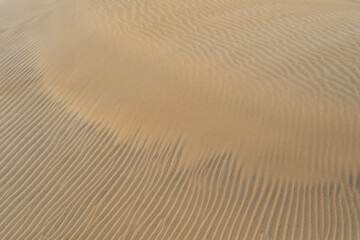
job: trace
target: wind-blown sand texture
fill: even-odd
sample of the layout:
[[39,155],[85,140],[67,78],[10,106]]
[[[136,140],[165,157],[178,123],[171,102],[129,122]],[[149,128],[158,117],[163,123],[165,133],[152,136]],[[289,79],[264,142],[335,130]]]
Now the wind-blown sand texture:
[[0,0],[0,239],[207,239],[360,239],[360,2],[347,0],[160,0],[156,1],[142,0]]

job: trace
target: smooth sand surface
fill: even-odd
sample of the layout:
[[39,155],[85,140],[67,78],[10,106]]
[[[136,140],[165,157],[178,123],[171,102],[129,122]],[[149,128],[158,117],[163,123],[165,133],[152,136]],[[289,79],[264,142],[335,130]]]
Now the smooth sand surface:
[[0,239],[180,239],[275,239],[360,239],[360,2],[347,0],[161,0],[0,0]]

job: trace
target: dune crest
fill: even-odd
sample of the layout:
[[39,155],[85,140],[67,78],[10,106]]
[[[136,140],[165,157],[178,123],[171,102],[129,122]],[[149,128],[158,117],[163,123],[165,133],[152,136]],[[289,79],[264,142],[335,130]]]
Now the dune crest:
[[[65,1],[44,18],[40,34],[35,34],[44,50],[40,58],[40,68],[46,68],[42,83],[45,89],[69,105],[71,111],[78,112],[87,118],[118,132],[125,130],[132,132],[140,131],[139,137],[156,139],[165,135],[173,143],[183,138],[187,155],[184,161],[196,162],[200,159],[198,153],[211,149],[218,153],[229,151],[238,156],[241,164],[263,166],[269,163],[269,159],[257,155],[264,149],[275,149],[276,154],[285,158],[283,162],[272,161],[270,171],[280,168],[294,168],[302,176],[318,175],[319,171],[313,166],[329,160],[325,156],[329,148],[335,148],[341,156],[338,163],[347,168],[354,168],[354,158],[359,152],[353,144],[358,137],[359,131],[351,128],[338,128],[340,123],[348,126],[357,121],[358,71],[350,61],[356,61],[356,55],[351,47],[356,45],[356,24],[345,19],[340,23],[339,17],[317,19],[315,24],[311,24],[312,16],[300,22],[300,17],[320,11],[336,15],[339,8],[350,13],[350,3],[338,4],[329,4],[325,7],[310,3],[289,2],[290,6],[254,7],[249,10],[239,3],[236,9],[245,14],[236,15],[226,7],[229,2],[213,3],[206,2],[197,4],[172,1],[170,6],[147,6],[143,1],[136,4],[108,2],[112,7],[102,4],[97,5],[79,1]],[[324,24],[333,28],[324,28],[314,36],[314,32]],[[328,173],[332,175],[338,166],[334,163]],[[309,152],[312,145],[320,155]],[[312,75],[308,72],[316,69],[320,72]],[[198,14],[196,8],[207,9]],[[258,15],[258,22],[250,20]],[[287,29],[293,25],[293,32]],[[272,20],[265,23],[263,18]],[[322,34],[326,40],[320,41]],[[346,136],[346,140],[337,136]],[[291,16],[284,19],[284,14]],[[296,26],[304,26],[297,30]],[[301,9],[295,11],[292,7]]]

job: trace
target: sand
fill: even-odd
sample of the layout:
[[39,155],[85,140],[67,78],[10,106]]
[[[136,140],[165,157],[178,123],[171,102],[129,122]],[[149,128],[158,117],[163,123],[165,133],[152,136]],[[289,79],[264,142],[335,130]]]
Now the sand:
[[148,1],[104,0],[100,1],[70,0],[0,0],[0,239],[268,239],[360,239],[360,2],[347,0],[280,0],[274,1],[196,0],[190,1],[170,0]]

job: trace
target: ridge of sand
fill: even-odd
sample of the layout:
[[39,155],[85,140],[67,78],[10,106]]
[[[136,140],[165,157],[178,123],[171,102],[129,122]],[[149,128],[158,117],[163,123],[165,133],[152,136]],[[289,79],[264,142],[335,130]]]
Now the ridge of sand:
[[360,100],[360,4],[349,1],[233,1],[184,1],[172,0],[150,1],[102,1],[68,0],[58,1],[2,0],[0,4],[0,239],[360,239]]

